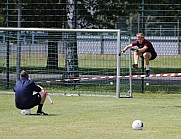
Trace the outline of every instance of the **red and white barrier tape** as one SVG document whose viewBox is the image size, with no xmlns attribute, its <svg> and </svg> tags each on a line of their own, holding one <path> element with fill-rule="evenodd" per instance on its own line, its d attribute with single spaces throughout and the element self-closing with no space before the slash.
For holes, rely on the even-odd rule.
<svg viewBox="0 0 181 139">
<path fill-rule="evenodd" d="M 147 76 L 145 75 L 128 75 L 124 76 L 100 76 L 85 78 L 87 77 L 83 78 L 71 78 L 67 79 L 57 80 L 46 81 L 47 83 L 56 82 L 61 82 L 76 81 L 81 81 L 85 80 L 89 81 L 94 80 L 106 79 L 121 78 L 142 78 Z M 181 76 L 181 73 L 168 73 L 166 74 L 150 74 L 149 78 L 150 77 L 176 77 Z"/>
</svg>

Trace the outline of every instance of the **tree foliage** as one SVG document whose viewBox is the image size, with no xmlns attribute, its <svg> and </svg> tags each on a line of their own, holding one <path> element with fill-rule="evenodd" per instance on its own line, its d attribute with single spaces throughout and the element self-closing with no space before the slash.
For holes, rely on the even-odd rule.
<svg viewBox="0 0 181 139">
<path fill-rule="evenodd" d="M 115 23 L 120 17 L 125 15 L 125 9 L 128 4 L 128 2 L 122 2 L 119 0 L 112 1 L 106 0 L 98 0 L 100 1 L 94 0 L 77 0 L 77 10 L 76 8 L 77 16 L 77 20 L 78 26 L 76 27 L 83 28 L 113 28 Z M 22 27 L 59 27 L 59 28 L 66 24 L 67 20 L 67 14 L 66 7 L 67 1 L 65 0 L 21 0 L 22 10 Z M 12 26 L 16 27 L 17 25 L 17 14 L 18 0 L 9 0 L 9 3 L 8 3 L 4 0 L 2 5 L 0 6 L 1 18 L 7 18 L 5 14 L 7 10 L 9 11 L 9 18 L 11 18 L 10 22 Z M 0 24 L 4 24 L 3 20 Z"/>
<path fill-rule="evenodd" d="M 119 0 L 109 1 L 111 0 L 98 0 L 100 1 L 94 0 L 92 0 L 88 1 L 85 0 L 81 1 L 80 7 L 81 11 L 79 11 L 79 18 L 80 24 L 82 28 L 114 28 L 115 26 L 115 21 L 116 23 L 119 19 L 127 14 L 126 12 L 126 8 L 128 4 L 128 2 L 122 2 Z"/>
<path fill-rule="evenodd" d="M 66 21 L 66 0 L 22 0 L 22 16 L 23 22 L 22 26 L 25 27 L 50 27 L 48 28 L 55 27 L 62 27 L 62 22 L 65 21 Z"/>
<path fill-rule="evenodd" d="M 149 21 L 151 16 L 153 20 L 163 22 L 169 22 L 171 18 L 165 18 L 172 16 L 172 21 L 176 21 L 181 16 L 180 7 L 181 5 L 179 1 L 173 0 L 172 1 L 166 0 L 157 1 L 155 0 L 143 0 L 145 1 L 137 0 L 129 0 L 125 1 L 119 0 L 76 0 L 77 4 L 76 14 L 77 18 L 77 28 L 114 28 L 116 22 L 122 21 L 126 21 L 129 17 L 130 13 L 137 14 L 135 13 L 140 13 L 140 16 L 144 11 L 145 21 Z M 22 27 L 57 27 L 61 28 L 66 26 L 67 21 L 67 13 L 66 8 L 67 0 L 21 0 L 22 8 Z M 18 0 L 2 0 L 0 7 L 0 26 L 6 26 L 8 21 L 10 26 L 17 27 L 17 16 Z M 142 2 L 144 2 L 144 10 L 143 8 Z M 149 19 L 146 18 L 149 17 Z M 7 10 L 8 7 L 8 12 Z"/>
</svg>

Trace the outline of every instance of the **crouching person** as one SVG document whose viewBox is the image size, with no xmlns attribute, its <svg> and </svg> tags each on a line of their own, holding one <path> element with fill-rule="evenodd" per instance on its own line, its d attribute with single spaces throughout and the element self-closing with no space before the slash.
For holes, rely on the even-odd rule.
<svg viewBox="0 0 181 139">
<path fill-rule="evenodd" d="M 46 98 L 46 93 L 38 86 L 32 81 L 29 78 L 29 76 L 27 72 L 23 70 L 20 74 L 20 80 L 17 81 L 14 87 L 15 97 L 15 104 L 17 108 L 22 110 L 29 109 L 34 108 L 32 107 L 38 106 L 37 113 L 37 115 L 48 115 L 47 113 L 43 112 L 42 108 L 45 100 Z M 33 91 L 39 92 L 33 95 Z M 29 114 L 28 112 L 27 114 Z"/>
</svg>

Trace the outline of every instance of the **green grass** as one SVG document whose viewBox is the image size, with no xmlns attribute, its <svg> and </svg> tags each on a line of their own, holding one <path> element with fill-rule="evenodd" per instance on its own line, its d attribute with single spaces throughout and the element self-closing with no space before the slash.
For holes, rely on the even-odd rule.
<svg viewBox="0 0 181 139">
<path fill-rule="evenodd" d="M 79 55 L 78 60 L 80 69 L 81 68 L 93 68 L 91 67 L 98 68 L 115 68 L 116 66 L 116 55 L 88 55 L 84 54 L 86 55 Z M 167 68 L 176 68 L 180 67 L 181 63 L 181 56 L 179 55 L 173 56 L 173 55 L 167 56 L 162 55 L 164 56 L 159 56 L 154 60 L 150 62 L 151 67 L 156 68 L 160 67 Z M 25 55 L 21 55 L 21 66 L 26 67 L 46 67 L 47 61 L 47 57 L 43 55 L 39 54 L 40 55 L 33 55 L 33 56 L 23 54 Z M 65 67 L 65 57 L 61 54 L 59 54 L 59 56 L 58 63 L 59 67 Z M 16 55 L 11 55 L 10 58 L 10 65 L 11 67 L 15 67 L 16 65 Z M 6 63 L 6 59 L 4 58 L 0 58 L 0 66 L 5 67 Z M 129 64 L 128 56 L 119 57 L 121 58 L 121 61 L 125 61 L 126 60 Z M 141 59 L 139 61 L 140 63 L 138 64 L 141 64 Z"/>
<path fill-rule="evenodd" d="M 122 98 L 90 97 L 79 97 L 51 96 L 54 102 L 53 106 L 47 101 L 45 102 L 44 109 L 45 112 L 49 113 L 49 116 L 34 116 L 36 115 L 25 116 L 21 115 L 19 110 L 15 108 L 14 103 L 14 95 L 0 95 L 0 102 L 1 108 L 0 113 L 0 138 L 16 139 L 27 138 L 31 139 L 35 138 L 66 139 L 138 139 L 179 139 L 181 135 L 180 128 L 181 130 L 181 123 L 180 125 L 181 118 L 180 113 L 181 109 L 180 96 L 179 94 L 152 94 L 147 93 L 143 94 L 133 94 L 133 98 Z M 144 129 L 140 131 L 133 130 L 131 126 L 132 122 L 136 119 L 141 119 L 144 123 Z M 36 107 L 32 109 L 32 113 L 36 113 Z"/>
</svg>

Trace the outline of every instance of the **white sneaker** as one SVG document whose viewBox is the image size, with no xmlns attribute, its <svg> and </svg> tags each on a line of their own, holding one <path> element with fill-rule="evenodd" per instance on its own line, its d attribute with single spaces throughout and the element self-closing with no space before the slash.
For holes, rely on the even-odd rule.
<svg viewBox="0 0 181 139">
<path fill-rule="evenodd" d="M 31 110 L 29 109 L 23 109 L 22 111 L 21 109 L 21 114 L 24 115 L 30 115 L 31 114 Z"/>
</svg>

